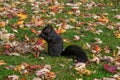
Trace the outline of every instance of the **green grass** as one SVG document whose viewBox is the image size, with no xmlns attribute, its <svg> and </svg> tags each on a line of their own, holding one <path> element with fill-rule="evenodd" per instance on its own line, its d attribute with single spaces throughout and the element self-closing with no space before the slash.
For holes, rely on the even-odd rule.
<svg viewBox="0 0 120 80">
<path fill-rule="evenodd" d="M 119 46 L 120 42 L 120 38 L 116 38 L 114 35 L 114 32 L 118 30 L 117 29 L 109 30 L 105 27 L 111 24 L 109 23 L 112 23 L 112 25 L 120 21 L 114 18 L 114 16 L 120 12 L 120 8 L 119 10 L 120 5 L 116 5 L 116 1 L 115 3 L 113 0 L 92 0 L 95 1 L 97 5 L 98 3 L 105 4 L 104 10 L 99 7 L 94 6 L 93 9 L 88 10 L 83 6 L 87 4 L 88 3 L 83 3 L 80 7 L 80 9 L 81 13 L 86 15 L 89 14 L 94 14 L 101 15 L 104 13 L 108 13 L 109 15 L 107 16 L 110 22 L 104 25 L 99 25 L 95 26 L 95 29 L 100 29 L 104 32 L 100 34 L 101 35 L 96 34 L 90 30 L 86 31 L 84 31 L 88 25 L 88 23 L 96 23 L 97 21 L 91 17 L 89 18 L 84 18 L 82 15 L 78 16 L 74 15 L 76 14 L 68 15 L 67 12 L 70 11 L 71 11 L 70 6 L 65 5 L 65 8 L 62 13 L 56 13 L 56 15 L 54 16 L 49 14 L 49 11 L 50 11 L 48 7 L 49 6 L 39 6 L 41 10 L 42 9 L 46 9 L 48 12 L 44 13 L 34 13 L 32 9 L 31 3 L 26 2 L 26 5 L 21 5 L 15 6 L 19 9 L 24 9 L 28 16 L 28 18 L 23 21 L 25 21 L 24 23 L 30 22 L 30 21 L 32 18 L 32 16 L 40 16 L 41 18 L 45 18 L 46 21 L 48 21 L 55 18 L 59 23 L 59 19 L 62 18 L 66 20 L 72 19 L 76 19 L 78 21 L 86 23 L 84 24 L 78 28 L 67 30 L 65 33 L 61 34 L 62 37 L 70 40 L 70 43 L 64 43 L 64 48 L 71 44 L 75 44 L 83 47 L 83 46 L 86 42 L 90 44 L 93 44 L 94 42 L 94 38 L 100 38 L 103 42 L 100 46 L 103 50 L 105 46 L 107 46 L 111 49 L 111 53 L 109 54 L 104 54 L 104 51 L 102 51 L 102 55 L 113 55 L 113 51 L 116 50 L 116 46 Z M 6 66 L 13 65 L 19 65 L 23 63 L 34 64 L 40 64 L 38 65 L 48 64 L 52 66 L 52 71 L 56 73 L 57 76 L 55 80 L 74 80 L 80 78 L 81 78 L 84 80 L 93 80 L 94 78 L 98 78 L 109 77 L 113 75 L 113 74 L 104 70 L 102 62 L 99 63 L 101 64 L 97 64 L 91 63 L 91 66 L 88 65 L 87 68 L 92 71 L 93 71 L 97 72 L 89 76 L 87 76 L 85 75 L 81 77 L 74 69 L 74 61 L 70 59 L 63 57 L 52 57 L 48 55 L 41 55 L 45 58 L 42 60 L 38 57 L 34 57 L 32 53 L 28 53 L 19 57 L 15 56 L 9 56 L 1 54 L 0 56 L 0 60 L 4 60 L 7 64 L 8 65 L 2 66 L 0 64 L 0 80 L 4 80 L 6 76 L 12 75 L 14 74 L 18 75 L 22 78 L 26 78 L 26 80 L 31 80 L 35 77 L 36 77 L 35 73 L 32 73 L 28 76 L 23 75 L 18 72 L 15 71 L 10 69 L 10 70 L 5 69 Z M 13 25 L 14 24 L 19 20 L 17 17 L 10 19 L 6 17 L 6 15 L 2 16 L 0 16 L 0 20 L 7 21 L 5 20 L 9 20 L 9 24 L 4 27 L 9 31 L 7 32 L 14 33 L 16 36 L 16 41 L 20 41 L 21 42 L 25 40 L 24 35 L 25 37 L 25 33 L 30 39 L 34 38 L 38 38 L 35 34 L 30 31 L 31 27 L 28 27 L 24 26 L 24 28 L 14 28 Z M 87 54 L 89 58 L 93 55 L 90 51 L 85 49 Z M 74 35 L 79 35 L 80 37 L 80 41 L 79 39 L 78 41 L 74 40 Z M 60 2 L 65 4 L 70 1 L 68 0 L 57 0 Z M 32 28 L 35 28 L 36 30 L 40 30 L 43 28 L 39 27 L 36 27 L 32 26 Z M 71 25 L 77 27 L 76 23 L 67 22 Z M 111 2 L 112 2 L 113 1 L 113 5 L 113 6 L 106 5 Z M 116 9 L 114 8 L 118 9 L 118 11 L 114 12 L 110 10 L 114 9 Z M 17 29 L 18 32 L 13 32 L 13 29 Z M 0 8 L 4 6 L 1 2 L 0 4 Z M 0 51 L 1 51 L 4 49 L 2 48 L 0 43 Z M 7 3 L 11 5 L 11 1 L 10 3 L 9 1 L 5 3 Z M 79 2 L 79 0 L 75 0 L 74 2 Z M 61 67 L 61 64 L 65 65 L 63 66 L 65 67 Z M 54 23 L 52 24 L 57 28 Z M 85 36 L 80 36 L 82 35 L 84 35 Z M 15 0 L 18 1 L 20 0 Z"/>
</svg>

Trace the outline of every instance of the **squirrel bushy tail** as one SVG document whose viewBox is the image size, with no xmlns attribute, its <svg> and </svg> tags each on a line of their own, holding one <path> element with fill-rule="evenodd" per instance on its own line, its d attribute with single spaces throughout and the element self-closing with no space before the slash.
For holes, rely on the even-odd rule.
<svg viewBox="0 0 120 80">
<path fill-rule="evenodd" d="M 67 57 L 71 56 L 69 57 L 75 57 L 77 61 L 78 62 L 82 62 L 86 63 L 88 60 L 88 58 L 84 50 L 80 47 L 76 45 L 71 45 L 67 47 L 66 47 L 64 51 L 62 52 L 61 56 L 69 56 Z"/>
</svg>

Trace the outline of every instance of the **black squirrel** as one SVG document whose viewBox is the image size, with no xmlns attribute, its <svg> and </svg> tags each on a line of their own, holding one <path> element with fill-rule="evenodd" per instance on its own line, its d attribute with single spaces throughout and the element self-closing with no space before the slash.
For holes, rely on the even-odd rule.
<svg viewBox="0 0 120 80">
<path fill-rule="evenodd" d="M 86 54 L 82 48 L 76 45 L 71 45 L 66 48 L 65 49 L 63 52 L 63 39 L 57 34 L 52 26 L 48 24 L 48 25 L 43 28 L 40 35 L 39 36 L 43 38 L 48 44 L 48 53 L 52 56 L 71 56 L 72 58 L 72 56 L 76 58 L 77 62 L 82 62 L 86 63 L 88 60 L 88 58 Z"/>
</svg>

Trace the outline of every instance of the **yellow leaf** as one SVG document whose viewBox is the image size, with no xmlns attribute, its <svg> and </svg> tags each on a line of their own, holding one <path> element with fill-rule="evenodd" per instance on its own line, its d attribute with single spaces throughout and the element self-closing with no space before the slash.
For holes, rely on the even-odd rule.
<svg viewBox="0 0 120 80">
<path fill-rule="evenodd" d="M 56 30 L 56 34 L 57 32 L 58 34 L 66 32 L 66 30 L 61 27 L 60 27 Z"/>
<path fill-rule="evenodd" d="M 6 65 L 6 62 L 4 60 L 0 60 L 0 65 Z"/>
<path fill-rule="evenodd" d="M 15 67 L 14 70 L 20 72 L 22 70 L 21 65 L 19 65 Z"/>
<path fill-rule="evenodd" d="M 77 21 L 74 19 L 69 19 L 70 21 L 74 23 L 75 22 Z"/>
<path fill-rule="evenodd" d="M 116 38 L 120 38 L 120 33 L 113 34 L 116 36 Z"/>
<path fill-rule="evenodd" d="M 23 20 L 19 20 L 16 24 L 17 25 L 21 25 L 25 22 Z"/>
<path fill-rule="evenodd" d="M 70 11 L 69 10 L 68 14 L 71 15 L 74 13 Z"/>
<path fill-rule="evenodd" d="M 21 19 L 26 19 L 28 16 L 26 14 L 20 13 L 16 15 Z"/>
</svg>

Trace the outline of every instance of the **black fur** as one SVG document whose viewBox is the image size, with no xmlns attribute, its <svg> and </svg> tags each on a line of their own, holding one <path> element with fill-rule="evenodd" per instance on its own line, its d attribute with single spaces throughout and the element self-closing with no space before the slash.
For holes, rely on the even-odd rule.
<svg viewBox="0 0 120 80">
<path fill-rule="evenodd" d="M 59 55 L 66 56 L 72 56 L 76 58 L 77 62 L 87 62 L 88 60 L 88 58 L 86 54 L 82 48 L 78 46 L 74 45 L 72 45 L 68 46 L 63 52 L 63 39 L 56 33 L 54 29 L 51 25 L 46 25 L 48 26 L 44 26 L 46 27 L 42 29 L 44 30 L 42 30 L 40 35 L 39 36 L 43 38 L 45 41 L 46 39 L 46 41 L 48 44 L 48 53 L 52 56 L 61 56 Z"/>
<path fill-rule="evenodd" d="M 82 62 L 86 63 L 88 60 L 88 58 L 86 54 L 82 48 L 76 45 L 71 45 L 66 48 L 65 49 L 62 53 L 61 55 L 64 56 L 71 56 L 76 58 L 77 62 Z"/>
<path fill-rule="evenodd" d="M 48 44 L 48 53 L 52 56 L 60 56 L 62 52 L 63 48 L 63 41 L 61 37 L 56 33 L 54 29 L 51 25 L 46 25 L 48 26 L 44 26 L 46 27 L 42 29 L 44 30 L 42 30 L 40 35 L 38 36 L 42 37 L 45 41 L 46 39 L 46 41 Z"/>
</svg>

